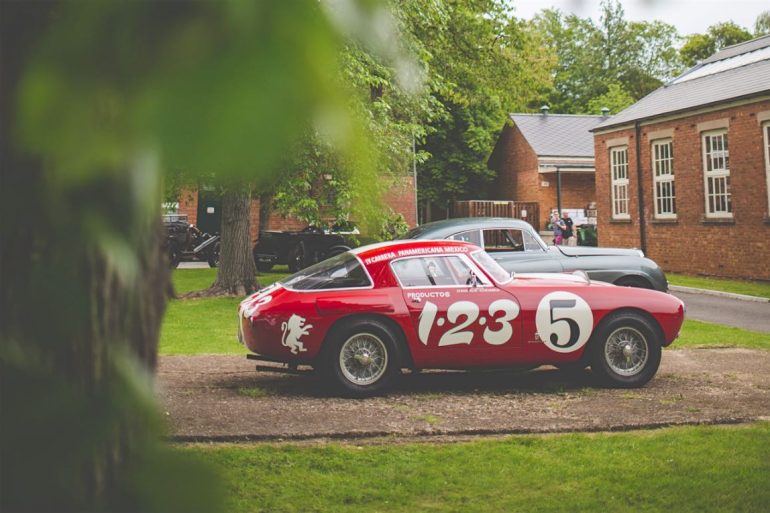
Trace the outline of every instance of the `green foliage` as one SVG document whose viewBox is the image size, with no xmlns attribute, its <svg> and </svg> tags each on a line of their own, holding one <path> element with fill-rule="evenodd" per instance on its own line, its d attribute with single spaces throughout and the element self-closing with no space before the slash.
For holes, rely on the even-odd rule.
<svg viewBox="0 0 770 513">
<path fill-rule="evenodd" d="M 709 27 L 705 34 L 694 34 L 687 36 L 679 52 L 682 62 L 687 66 L 693 66 L 704 59 L 712 55 L 723 48 L 752 39 L 752 34 L 747 30 L 731 21 L 716 24 Z"/>
<path fill-rule="evenodd" d="M 399 238 L 408 232 L 409 228 L 403 215 L 390 210 L 389 214 L 383 217 L 380 230 L 378 235 L 380 240 L 391 240 Z"/>
<path fill-rule="evenodd" d="M 758 15 L 755 21 L 754 28 L 754 36 L 757 37 L 764 35 L 770 34 L 770 10 L 766 10 L 768 11 L 764 11 Z"/>
<path fill-rule="evenodd" d="M 627 96 L 636 101 L 658 87 L 682 69 L 675 47 L 679 39 L 676 29 L 671 25 L 659 21 L 649 22 L 630 22 L 625 19 L 623 8 L 617 0 L 603 0 L 599 26 L 591 20 L 564 14 L 557 10 L 549 9 L 543 11 L 531 22 L 534 29 L 543 34 L 545 44 L 557 55 L 558 60 L 554 68 L 554 88 L 547 100 L 554 112 L 571 113 L 600 114 L 595 109 L 597 102 L 590 102 L 600 97 L 619 100 Z"/>
<path fill-rule="evenodd" d="M 629 433 L 570 434 L 542 436 L 515 436 L 500 440 L 448 443 L 349 445 L 328 443 L 317 445 L 197 445 L 180 447 L 179 451 L 211 462 L 222 472 L 227 484 L 228 511 L 297 511 L 338 512 L 385 511 L 393 512 L 438 511 L 594 512 L 598 511 L 697 512 L 764 512 L 770 499 L 767 477 L 770 467 L 770 424 L 760 423 L 747 426 L 685 427 Z"/>
<path fill-rule="evenodd" d="M 445 3 L 442 8 L 436 8 L 430 24 L 415 23 L 412 27 L 413 35 L 422 42 L 430 57 L 427 61 L 433 98 L 442 106 L 438 116 L 430 121 L 430 128 L 421 148 L 432 157 L 418 166 L 418 188 L 421 203 L 430 202 L 442 208 L 450 205 L 453 200 L 484 197 L 494 175 L 485 163 L 509 112 L 522 110 L 550 86 L 549 67 L 552 63 L 551 56 L 542 52 L 539 36 L 526 25 L 511 17 L 504 2 L 496 0 L 453 0 Z M 414 9 L 414 5 L 408 2 L 403 10 Z"/>
<path fill-rule="evenodd" d="M 618 113 L 635 102 L 635 100 L 628 92 L 623 89 L 623 86 L 618 83 L 610 83 L 606 92 L 599 96 L 591 99 L 588 103 L 588 111 L 594 113 L 601 112 L 603 108 L 608 108 L 610 115 Z"/>
</svg>

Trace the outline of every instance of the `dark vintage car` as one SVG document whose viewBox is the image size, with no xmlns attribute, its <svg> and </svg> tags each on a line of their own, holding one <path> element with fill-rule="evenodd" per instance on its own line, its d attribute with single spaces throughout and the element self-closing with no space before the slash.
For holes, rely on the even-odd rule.
<svg viewBox="0 0 770 513">
<path fill-rule="evenodd" d="M 219 262 L 220 248 L 221 243 L 219 234 L 210 234 L 201 232 L 195 225 L 189 223 L 186 214 L 167 214 L 162 217 L 166 233 L 165 246 L 171 268 L 175 268 L 183 261 L 200 261 L 207 262 L 210 267 L 217 267 Z"/>
<path fill-rule="evenodd" d="M 450 219 L 428 223 L 416 228 L 404 235 L 403 239 L 446 239 L 470 242 L 484 248 L 506 271 L 520 273 L 569 272 L 577 270 L 585 271 L 591 279 L 620 285 L 668 291 L 668 284 L 664 273 L 654 261 L 644 257 L 642 251 L 634 249 L 587 247 L 548 246 L 530 224 L 521 220 L 509 218 L 489 218 L 478 217 Z"/>
<path fill-rule="evenodd" d="M 346 231 L 333 231 L 325 230 L 315 227 L 308 227 L 301 231 L 262 231 L 253 249 L 253 257 L 258 270 L 262 272 L 269 272 L 274 265 L 286 264 L 291 272 L 296 272 L 311 265 L 346 251 L 357 245 L 350 235 L 358 234 L 358 230 Z"/>
</svg>

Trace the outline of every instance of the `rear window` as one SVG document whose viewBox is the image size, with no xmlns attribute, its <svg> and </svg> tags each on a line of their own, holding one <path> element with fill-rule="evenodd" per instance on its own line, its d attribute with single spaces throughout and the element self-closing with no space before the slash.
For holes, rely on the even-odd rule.
<svg viewBox="0 0 770 513">
<path fill-rule="evenodd" d="M 350 288 L 363 288 L 371 286 L 371 282 L 360 262 L 353 254 L 347 252 L 335 256 L 309 267 L 289 277 L 281 282 L 284 287 L 295 290 L 316 290 Z"/>
</svg>

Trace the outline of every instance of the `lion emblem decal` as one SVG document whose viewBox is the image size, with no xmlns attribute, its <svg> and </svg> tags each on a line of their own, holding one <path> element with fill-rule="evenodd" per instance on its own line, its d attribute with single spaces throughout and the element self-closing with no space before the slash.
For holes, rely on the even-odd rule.
<svg viewBox="0 0 770 513">
<path fill-rule="evenodd" d="M 298 354 L 298 352 L 303 352 L 307 350 L 299 339 L 303 336 L 308 335 L 313 325 L 305 325 L 306 319 L 296 314 L 292 314 L 288 321 L 282 322 L 282 329 L 283 333 L 282 338 L 282 345 L 289 348 L 293 354 Z"/>
</svg>

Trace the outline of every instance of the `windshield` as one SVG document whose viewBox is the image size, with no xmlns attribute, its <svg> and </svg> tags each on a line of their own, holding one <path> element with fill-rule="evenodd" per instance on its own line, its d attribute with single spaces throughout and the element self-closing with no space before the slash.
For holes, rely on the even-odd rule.
<svg viewBox="0 0 770 513">
<path fill-rule="evenodd" d="M 287 288 L 297 290 L 309 290 L 370 287 L 372 282 L 356 257 L 348 251 L 330 258 L 307 268 L 285 279 L 280 283 Z"/>
<path fill-rule="evenodd" d="M 502 284 L 511 281 L 512 278 L 510 274 L 497 263 L 489 254 L 484 251 L 479 251 L 471 254 L 476 263 L 478 264 L 497 282 Z"/>
</svg>

